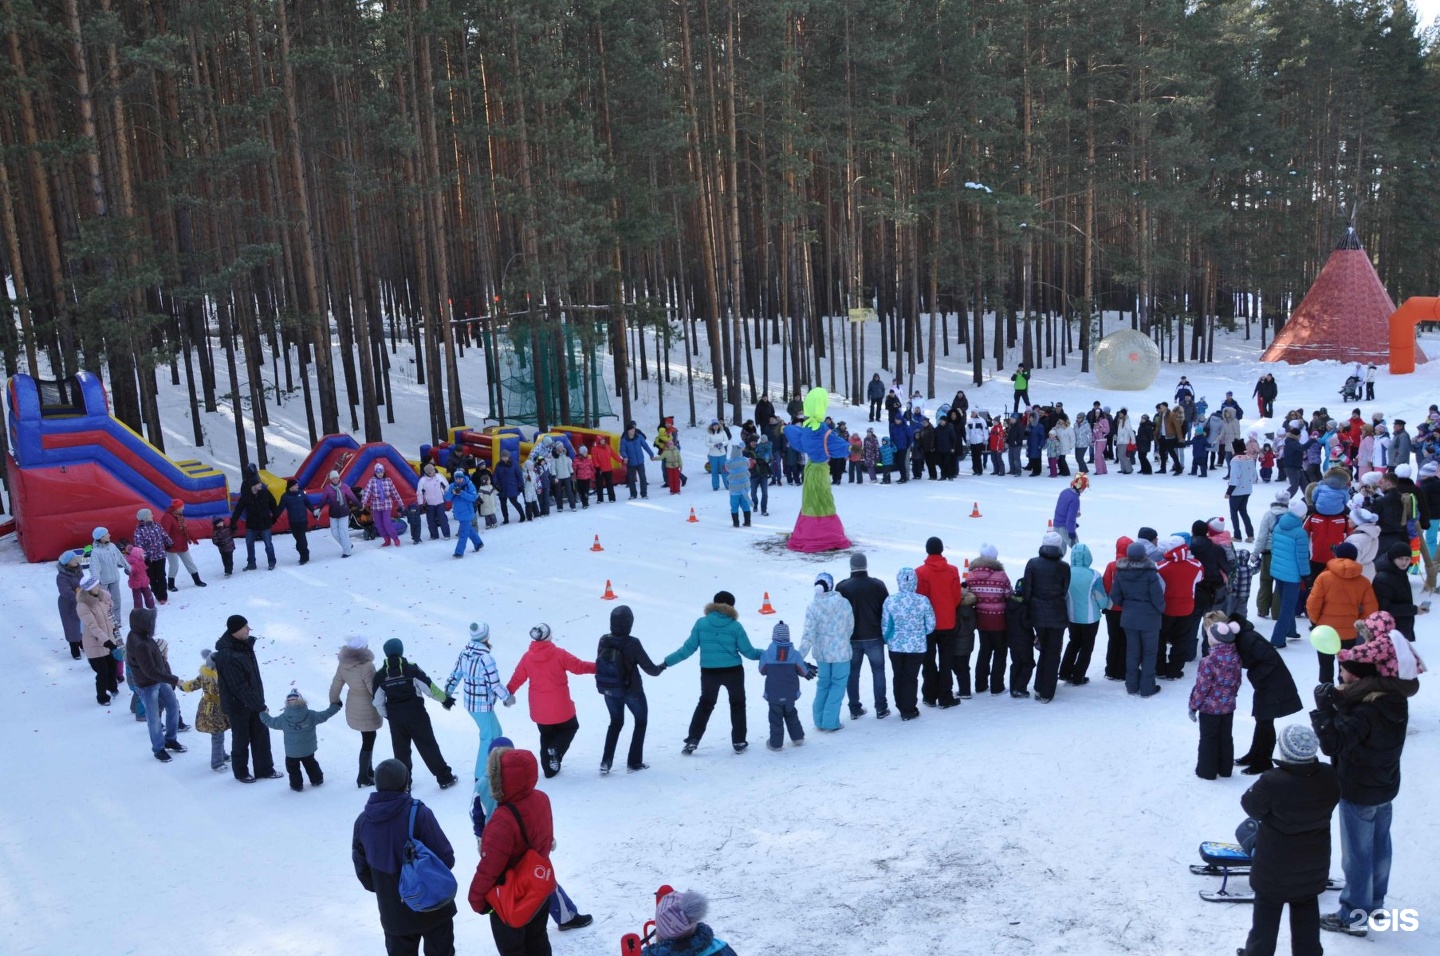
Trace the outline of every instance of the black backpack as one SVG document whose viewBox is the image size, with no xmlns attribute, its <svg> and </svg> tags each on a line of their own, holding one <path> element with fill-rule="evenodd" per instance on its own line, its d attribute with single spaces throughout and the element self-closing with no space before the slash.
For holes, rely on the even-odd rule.
<svg viewBox="0 0 1440 956">
<path fill-rule="evenodd" d="M 630 686 L 629 670 L 626 665 L 623 653 L 619 647 L 612 644 L 601 644 L 595 664 L 595 677 L 597 689 L 604 696 L 623 697 Z"/>
</svg>

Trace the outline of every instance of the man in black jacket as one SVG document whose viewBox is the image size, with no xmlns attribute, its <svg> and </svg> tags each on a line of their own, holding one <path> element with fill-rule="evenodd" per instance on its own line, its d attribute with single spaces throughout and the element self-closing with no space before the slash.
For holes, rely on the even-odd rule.
<svg viewBox="0 0 1440 956">
<path fill-rule="evenodd" d="M 1317 740 L 1310 728 L 1297 724 L 1286 727 L 1279 739 L 1280 758 L 1277 766 L 1263 773 L 1242 797 L 1242 806 L 1249 817 L 1243 830 L 1253 823 L 1258 826 L 1249 881 L 1255 894 L 1251 928 L 1245 948 L 1239 952 L 1248 956 L 1273 956 L 1283 906 L 1289 905 L 1293 953 L 1320 953 L 1319 895 L 1328 882 L 1331 852 L 1330 820 L 1341 791 L 1333 768 L 1316 760 Z"/>
<path fill-rule="evenodd" d="M 409 908 L 400 897 L 399 883 L 405 848 L 409 841 L 411 809 L 414 805 L 414 836 L 453 870 L 455 862 L 454 850 L 430 809 L 409 796 L 409 772 L 402 762 L 391 757 L 375 767 L 376 789 L 355 822 L 352 841 L 352 860 L 357 878 L 365 889 L 375 894 L 388 955 L 417 956 L 423 940 L 425 956 L 455 956 L 453 919 L 458 911 L 453 900 L 439 908 L 420 913 Z"/>
<path fill-rule="evenodd" d="M 432 725 L 424 705 L 424 695 L 432 696 L 448 709 L 456 703 L 416 665 L 403 658 L 403 641 L 393 637 L 383 644 L 385 660 L 374 677 L 374 704 L 379 714 L 389 723 L 393 753 L 408 769 L 411 765 L 411 742 L 443 790 L 457 783 L 457 778 L 446 762 L 435 739 Z"/>
<path fill-rule="evenodd" d="M 1337 657 L 1341 680 L 1340 687 L 1325 682 L 1315 688 L 1316 709 L 1310 715 L 1321 749 L 1331 758 L 1340 782 L 1340 827 L 1345 888 L 1341 893 L 1339 911 L 1321 917 L 1320 928 L 1364 937 L 1366 919 L 1352 920 L 1352 913 L 1368 914 L 1385 906 L 1392 852 L 1390 834 L 1393 801 L 1400 786 L 1400 763 L 1408 725 L 1407 691 L 1413 693 L 1414 681 L 1399 681 L 1394 647 L 1387 638 L 1374 637 L 1368 642 L 1341 650 Z"/>
<path fill-rule="evenodd" d="M 242 482 L 240 494 L 231 516 L 231 527 L 243 515 L 246 526 L 247 563 L 242 571 L 257 570 L 255 548 L 256 540 L 263 540 L 270 571 L 276 567 L 277 561 L 271 538 L 271 529 L 279 513 L 278 505 L 271 493 L 260 478 L 257 466 L 251 464 Z"/>
<path fill-rule="evenodd" d="M 1070 582 L 1070 566 L 1063 561 L 1065 542 L 1059 533 L 1052 530 L 1045 534 L 1037 556 L 1027 563 L 1023 576 L 1025 601 L 1031 626 L 1034 630 L 1040 653 L 1034 676 L 1034 696 L 1044 704 L 1053 700 L 1057 684 L 1064 634 L 1069 622 L 1067 599 Z M 1016 690 L 1012 680 L 1012 697 Z"/>
<path fill-rule="evenodd" d="M 238 782 L 251 783 L 258 779 L 281 779 L 284 775 L 275 770 L 268 727 L 260 720 L 260 713 L 267 709 L 263 685 L 247 619 L 239 614 L 227 618 L 226 632 L 216 643 L 212 662 L 216 667 L 221 708 L 229 719 L 232 735 L 232 772 Z M 248 772 L 249 756 L 253 752 L 255 773 L 252 777 Z"/>
<path fill-rule="evenodd" d="M 886 696 L 884 646 L 881 622 L 883 604 L 890 594 L 884 582 L 869 576 L 867 559 L 864 553 L 856 552 L 850 556 L 851 575 L 836 585 L 836 591 L 850 603 L 855 618 L 851 640 L 852 655 L 847 687 L 848 704 L 851 718 L 857 719 L 866 713 L 860 698 L 860 677 L 861 663 L 868 660 L 872 672 L 874 704 L 877 719 L 884 719 L 890 713 Z"/>
</svg>

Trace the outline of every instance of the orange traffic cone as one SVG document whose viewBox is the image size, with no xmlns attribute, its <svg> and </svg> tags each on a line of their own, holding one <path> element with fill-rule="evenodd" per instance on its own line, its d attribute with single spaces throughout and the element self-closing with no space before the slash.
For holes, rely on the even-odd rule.
<svg viewBox="0 0 1440 956">
<path fill-rule="evenodd" d="M 690 523 L 698 523 L 698 518 L 696 517 L 694 508 L 692 506 L 687 522 Z"/>
<path fill-rule="evenodd" d="M 974 518 L 978 518 L 982 517 L 982 516 L 978 508 L 978 501 L 973 503 L 972 511 L 969 517 Z"/>
<path fill-rule="evenodd" d="M 964 561 L 963 567 L 962 580 L 967 581 L 970 571 L 970 563 L 967 557 Z"/>
<path fill-rule="evenodd" d="M 597 534 L 594 538 L 594 542 L 589 550 L 596 552 L 604 551 L 604 549 L 601 545 Z"/>
<path fill-rule="evenodd" d="M 1053 529 L 1053 519 L 1047 519 L 1047 529 Z"/>
<path fill-rule="evenodd" d="M 614 600 L 618 598 L 613 591 L 611 585 L 611 581 L 607 578 L 604 593 L 602 596 L 602 600 Z"/>
<path fill-rule="evenodd" d="M 777 613 L 771 604 L 771 603 L 768 592 L 764 592 L 764 598 L 762 606 L 758 613 L 766 615 Z"/>
</svg>

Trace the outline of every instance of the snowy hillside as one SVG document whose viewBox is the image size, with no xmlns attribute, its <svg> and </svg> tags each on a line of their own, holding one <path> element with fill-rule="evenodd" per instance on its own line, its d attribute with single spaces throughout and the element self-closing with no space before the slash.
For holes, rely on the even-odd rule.
<svg viewBox="0 0 1440 956">
<path fill-rule="evenodd" d="M 558 878 L 595 925 L 550 938 L 561 956 L 611 953 L 652 914 L 651 893 L 661 882 L 710 894 L 712 926 L 743 956 L 927 956 L 943 954 L 1228 954 L 1245 941 L 1250 909 L 1200 901 L 1219 881 L 1187 873 L 1202 839 L 1231 840 L 1249 777 L 1206 782 L 1194 776 L 1197 731 L 1185 713 L 1192 672 L 1147 701 L 1102 678 L 1104 627 L 1087 687 L 1061 686 L 1053 705 L 986 695 L 909 723 L 864 717 L 835 734 L 810 733 L 811 684 L 802 685 L 806 747 L 767 753 L 761 678 L 746 664 L 750 752 L 732 754 L 723 702 L 695 756 L 679 754 L 699 686 L 697 657 L 646 681 L 651 710 L 645 773 L 598 776 L 606 713 L 589 677 L 571 680 L 582 728 L 559 778 L 541 782 L 555 808 Z M 319 729 L 325 787 L 294 794 L 280 781 L 243 786 L 208 767 L 208 741 L 193 732 L 181 738 L 192 750 L 161 766 L 125 706 L 96 707 L 88 666 L 70 660 L 57 624 L 53 565 L 25 565 L 12 536 L 0 543 L 9 627 L 0 642 L 7 779 L 0 809 L 0 910 L 7 954 L 380 954 L 384 949 L 373 897 L 355 881 L 348 853 L 353 820 L 371 791 L 353 787 L 358 739 L 339 716 Z M 355 558 L 341 562 L 327 532 L 311 534 L 312 562 L 298 568 L 289 536 L 276 536 L 279 569 L 225 577 L 208 542 L 195 553 L 209 588 L 182 587 L 158 617 L 176 674 L 189 679 L 233 612 L 250 618 L 272 711 L 293 682 L 322 707 L 340 645 L 352 635 L 405 640 L 406 655 L 443 683 L 473 621 L 488 622 L 502 677 L 509 677 L 535 623 L 548 622 L 562 647 L 591 660 L 615 603 L 600 600 L 607 579 L 636 616 L 634 632 L 656 658 L 677 648 L 715 590 L 731 590 L 751 640 L 761 646 L 781 618 L 799 635 L 815 572 L 847 573 L 846 556 L 794 556 L 776 545 L 797 514 L 800 489 L 771 488 L 770 515 L 748 529 L 731 529 L 726 494 L 709 490 L 698 430 L 681 432 L 690 484 L 678 498 L 666 494 L 653 463 L 649 500 L 602 505 L 485 533 L 485 551 L 456 562 L 445 542 L 387 550 L 357 540 Z M 966 463 L 957 482 L 835 488 L 838 510 L 855 545 L 892 589 L 897 569 L 923 561 L 925 537 L 939 535 L 956 565 L 990 541 L 1013 576 L 1034 555 L 1063 481 L 970 476 Z M 1440 825 L 1425 805 L 1440 783 L 1440 704 L 1429 690 L 1414 698 L 1394 826 L 1395 854 L 1388 907 L 1418 910 L 1420 930 L 1322 940 L 1329 954 L 1440 952 Z M 1083 500 L 1080 535 L 1103 565 L 1119 537 L 1151 524 L 1164 533 L 1225 511 L 1223 479 L 1111 474 L 1093 478 Z M 1094 399 L 1136 415 L 1169 398 L 1182 371 L 1214 408 L 1230 388 L 1251 414 L 1258 348 L 1227 340 L 1223 363 L 1166 367 L 1145 393 L 1103 392 L 1072 368 L 1036 372 L 1031 397 L 1081 411 Z M 433 807 L 456 849 L 463 889 L 476 862 L 467 784 L 442 792 L 418 761 L 414 794 Z M 1440 361 L 1404 378 L 1379 377 L 1376 402 L 1359 406 L 1416 421 L 1440 392 Z M 1338 366 L 1278 367 L 1279 408 L 1340 407 Z M 204 423 L 214 445 L 189 450 L 179 409 L 166 409 L 171 456 L 204 458 L 236 475 L 232 424 L 219 412 Z M 468 715 L 429 708 L 447 762 L 468 781 L 478 738 Z M 309 452 L 297 402 L 275 412 L 270 470 L 283 475 Z M 1009 378 L 971 389 L 962 354 L 942 366 L 936 404 L 964 387 L 973 406 L 1009 408 Z M 424 391 L 397 382 L 398 418 L 385 437 L 411 456 L 425 439 Z M 460 953 L 493 953 L 488 924 L 462 905 L 456 937 Z M 1307 705 L 1318 668 L 1306 644 L 1283 651 Z M 522 701 L 499 714 L 506 733 L 524 748 L 538 742 Z M 1440 619 L 1419 621 L 1419 651 L 1440 665 Z M 1234 722 L 1238 753 L 1247 747 L 1253 725 L 1247 684 Z M 483 405 L 482 360 L 469 353 L 467 397 Z M 1249 509 L 1257 520 L 1277 487 L 1259 486 Z M 652 393 L 634 415 L 653 436 Z M 864 427 L 866 410 L 839 408 L 833 416 Z M 667 410 L 683 407 L 683 391 L 667 387 Z M 197 695 L 182 695 L 182 711 L 192 720 Z M 779 615 L 757 614 L 766 591 Z M 1330 872 L 1341 873 L 1338 834 Z M 375 757 L 391 754 L 384 730 Z"/>
</svg>

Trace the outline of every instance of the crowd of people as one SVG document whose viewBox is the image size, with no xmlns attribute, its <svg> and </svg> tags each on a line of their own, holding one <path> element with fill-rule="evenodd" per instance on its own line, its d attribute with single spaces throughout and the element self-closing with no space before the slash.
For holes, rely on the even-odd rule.
<svg viewBox="0 0 1440 956">
<path fill-rule="evenodd" d="M 1072 418 L 1061 402 L 1029 407 L 1027 369 L 1015 378 L 1017 411 L 1001 418 L 969 406 L 962 391 L 931 420 L 918 398 L 871 380 L 870 419 L 889 418 L 886 436 L 845 434 L 849 454 L 831 461 L 833 482 L 954 480 L 968 453 L 973 475 L 1038 476 L 1068 477 L 1037 553 L 1012 575 L 989 543 L 958 567 L 937 535 L 924 542 L 924 559 L 895 571 L 893 594 L 859 551 L 849 556 L 848 577 L 817 573 L 797 646 L 785 621 L 774 624 L 768 644 L 753 643 L 727 590 L 717 591 L 678 648 L 655 660 L 635 635 L 631 608 L 615 607 L 592 661 L 572 655 L 541 622 L 507 680 L 501 681 L 486 625 L 477 621 L 443 686 L 407 657 L 400 638 L 386 640 L 379 661 L 361 636 L 340 647 L 326 708 L 316 710 L 293 688 L 278 715 L 270 714 L 248 620 L 234 614 L 190 681 L 174 675 L 156 624 L 181 564 L 203 588 L 179 501 L 158 522 L 143 508 L 128 542 L 95 528 L 91 548 L 61 555 L 57 576 L 63 637 L 94 671 L 97 702 L 114 703 L 125 680 L 157 761 L 185 752 L 175 690 L 202 693 L 195 728 L 211 737 L 211 767 L 244 782 L 287 778 L 296 792 L 323 784 L 317 726 L 341 711 L 360 739 L 356 786 L 375 789 L 354 830 L 356 876 L 377 895 L 389 952 L 452 952 L 454 904 L 417 914 L 398 895 L 405 840 L 418 837 L 452 868 L 455 856 L 435 814 L 409 797 L 413 747 L 442 790 L 459 782 L 436 741 L 425 699 L 466 710 L 479 730 L 470 816 L 482 855 L 468 898 L 490 921 L 501 954 L 548 953 L 547 917 L 565 931 L 590 923 L 557 884 L 519 927 L 503 918 L 491 901 L 497 881 L 529 851 L 548 857 L 554 841 L 548 800 L 536 783 L 559 774 L 580 727 L 568 678 L 591 675 L 609 713 L 599 772 L 609 774 L 629 714 L 628 773 L 643 771 L 649 710 L 641 673 L 655 678 L 699 653 L 699 695 L 681 750 L 687 756 L 699 749 L 722 688 L 728 699 L 731 749 L 748 750 L 746 660 L 756 662 L 768 713 L 768 749 L 804 743 L 800 682 L 813 682 L 812 729 L 828 735 L 869 714 L 907 721 L 984 696 L 1051 701 L 1088 683 L 1100 627 L 1106 628 L 1102 675 L 1139 699 L 1150 699 L 1196 664 L 1186 710 L 1198 726 L 1197 777 L 1229 777 L 1234 767 L 1259 778 L 1243 804 L 1258 838 L 1255 922 L 1245 953 L 1272 952 L 1282 905 L 1289 904 L 1296 939 L 1326 929 L 1363 934 L 1353 915 L 1384 906 L 1390 859 L 1390 803 L 1397 792 L 1408 705 L 1424 666 L 1412 649 L 1418 605 L 1410 577 L 1433 592 L 1440 516 L 1440 410 L 1410 433 L 1404 422 L 1294 410 L 1281 417 L 1273 438 L 1246 426 L 1231 393 L 1212 413 L 1183 376 L 1174 399 L 1136 421 L 1097 402 Z M 513 505 L 519 522 L 614 499 L 613 464 L 624 460 L 630 499 L 648 496 L 647 463 L 660 459 L 672 495 L 685 484 L 674 423 L 662 423 L 655 449 L 631 421 L 616 452 L 547 443 L 526 461 L 460 462 L 446 479 L 426 464 L 408 529 L 418 542 L 422 517 L 433 538 L 456 536 L 456 558 Z M 1183 474 L 1186 453 L 1194 475 L 1222 472 L 1229 516 L 1197 517 L 1187 529 L 1163 535 L 1149 526 L 1116 536 L 1114 557 L 1101 567 L 1080 535 L 1081 506 L 1093 473 Z M 801 480 L 773 406 L 763 400 L 737 440 L 716 420 L 704 437 L 712 490 L 728 490 L 735 523 L 767 508 L 772 464 L 780 485 Z M 287 514 L 301 565 L 310 559 L 305 535 L 314 512 L 293 483 L 278 502 L 252 470 L 224 533 L 243 515 L 249 571 L 263 543 L 271 570 L 276 562 L 269 528 Z M 385 548 L 400 545 L 395 487 L 379 465 L 359 496 L 331 473 L 323 502 L 343 558 L 351 555 L 349 516 L 368 507 Z M 1333 650 L 1318 646 L 1313 729 L 1274 723 L 1303 710 L 1291 668 L 1300 615 L 1339 638 Z M 646 952 L 691 952 L 675 941 L 712 940 L 697 893 L 657 900 L 675 931 Z M 1329 814 L 1339 805 L 1346 886 L 1338 913 L 1319 916 L 1314 873 L 1329 870 Z M 513 706 L 523 688 L 540 739 L 539 755 L 517 748 L 504 736 L 496 708 Z M 1245 755 L 1235 758 L 1231 727 L 1242 677 L 1252 685 L 1253 738 Z M 1247 503 L 1259 484 L 1278 489 L 1265 512 L 1252 521 Z M 1256 385 L 1257 411 L 1271 409 L 1278 389 L 1269 375 Z M 375 738 L 387 724 L 394 757 L 375 765 Z M 121 635 L 122 574 L 133 592 L 128 632 Z M 219 533 L 214 540 L 230 577 L 234 539 Z M 276 769 L 269 731 L 282 733 L 286 774 Z M 1333 758 L 1333 770 L 1316 770 L 1316 747 Z M 864 666 L 871 668 L 869 706 L 861 689 Z"/>
</svg>

